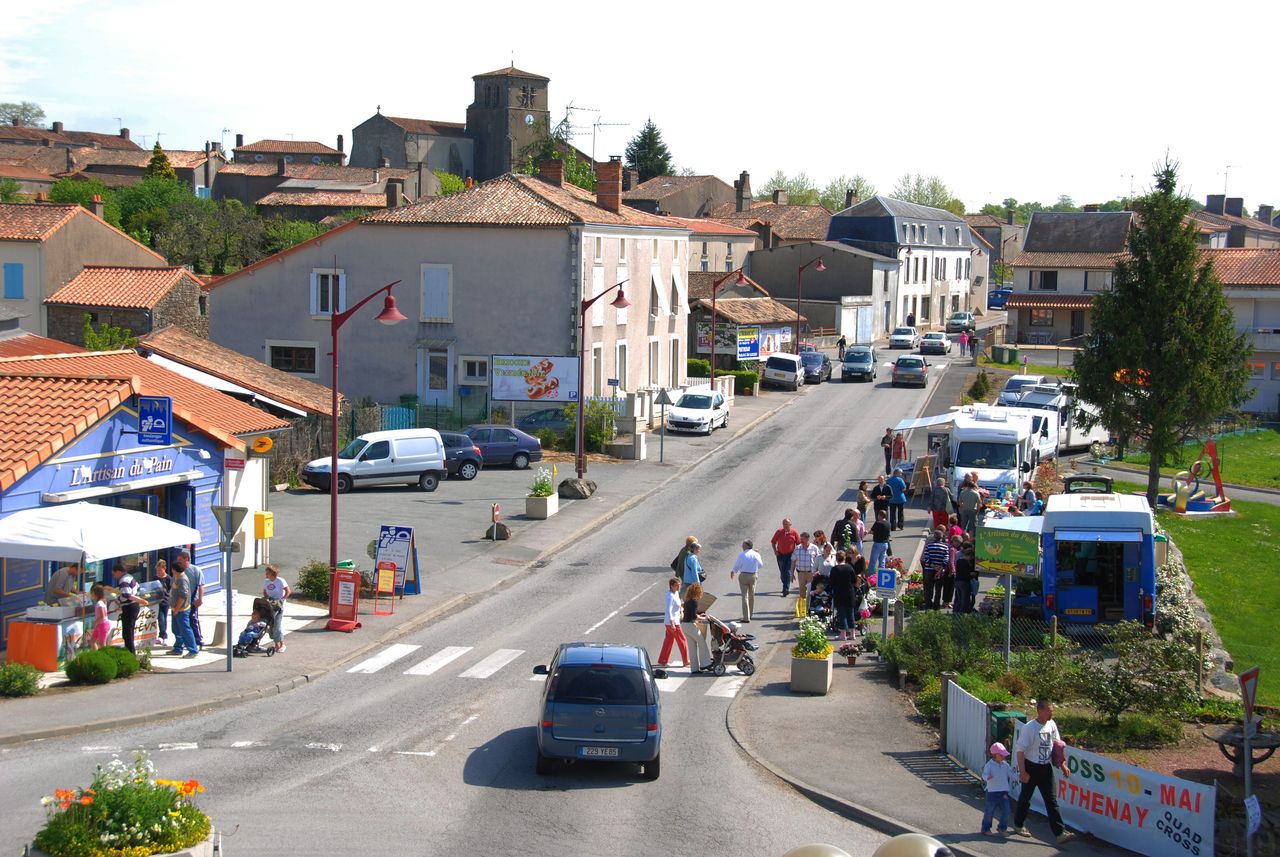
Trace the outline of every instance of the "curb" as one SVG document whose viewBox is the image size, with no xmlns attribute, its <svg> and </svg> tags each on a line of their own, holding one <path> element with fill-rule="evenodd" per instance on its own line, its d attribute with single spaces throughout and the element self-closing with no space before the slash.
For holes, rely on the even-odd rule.
<svg viewBox="0 0 1280 857">
<path fill-rule="evenodd" d="M 1108 463 L 1095 465 L 1089 460 L 1081 456 L 1070 458 L 1079 465 L 1094 466 L 1101 470 L 1110 470 L 1115 472 L 1124 473 L 1145 477 L 1148 475 L 1146 470 L 1127 466 Z M 1280 489 L 1258 486 L 1251 486 L 1224 482 L 1223 487 L 1227 489 L 1271 495 L 1280 498 Z M 1171 478 L 1170 475 L 1161 473 L 1161 480 Z"/>
<path fill-rule="evenodd" d="M 157 719 L 206 713 L 257 699 L 281 694 L 310 683 L 381 646 L 388 640 L 414 631 L 470 601 L 476 601 L 532 572 L 535 565 L 608 522 L 615 519 L 664 488 L 677 478 L 735 442 L 752 429 L 797 400 L 793 397 L 767 411 L 745 426 L 734 436 L 685 465 L 679 467 L 665 480 L 643 493 L 630 498 L 543 551 L 512 573 L 479 590 L 453 596 L 421 614 L 390 629 L 327 666 L 292 678 L 196 703 L 67 726 L 63 726 L 16 735 L 0 735 L 0 746 L 153 723 Z"/>
</svg>

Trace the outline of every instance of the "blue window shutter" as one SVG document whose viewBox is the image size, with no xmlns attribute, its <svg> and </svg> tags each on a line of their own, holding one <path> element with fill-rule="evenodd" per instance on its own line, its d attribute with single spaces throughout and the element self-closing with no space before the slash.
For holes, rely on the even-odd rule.
<svg viewBox="0 0 1280 857">
<path fill-rule="evenodd" d="M 22 263 L 4 263 L 3 267 L 4 285 L 4 299 L 17 300 L 24 300 L 24 267 Z"/>
</svg>

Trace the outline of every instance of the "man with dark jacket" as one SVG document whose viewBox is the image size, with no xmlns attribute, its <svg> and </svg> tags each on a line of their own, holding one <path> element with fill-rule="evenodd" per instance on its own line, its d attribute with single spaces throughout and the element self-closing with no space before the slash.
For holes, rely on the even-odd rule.
<svg viewBox="0 0 1280 857">
<path fill-rule="evenodd" d="M 839 552 L 845 550 L 850 546 L 856 546 L 858 540 L 855 526 L 853 520 L 855 509 L 847 508 L 842 519 L 834 524 L 831 531 L 831 542 Z"/>
<path fill-rule="evenodd" d="M 885 476 L 891 474 L 892 457 L 893 435 L 891 428 L 886 428 L 883 436 L 880 442 L 884 456 L 885 462 Z"/>
</svg>

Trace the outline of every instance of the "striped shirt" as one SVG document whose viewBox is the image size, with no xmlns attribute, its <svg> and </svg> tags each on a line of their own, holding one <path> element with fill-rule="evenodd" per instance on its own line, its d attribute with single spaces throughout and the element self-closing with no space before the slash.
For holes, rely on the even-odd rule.
<svg viewBox="0 0 1280 857">
<path fill-rule="evenodd" d="M 949 564 L 949 546 L 943 541 L 934 541 L 927 544 L 923 550 L 921 561 L 922 567 L 943 571 L 947 569 Z"/>
<path fill-rule="evenodd" d="M 792 554 L 793 570 L 799 572 L 813 572 L 818 569 L 822 561 L 820 548 L 815 544 L 811 542 L 807 548 L 802 544 L 796 547 Z"/>
</svg>

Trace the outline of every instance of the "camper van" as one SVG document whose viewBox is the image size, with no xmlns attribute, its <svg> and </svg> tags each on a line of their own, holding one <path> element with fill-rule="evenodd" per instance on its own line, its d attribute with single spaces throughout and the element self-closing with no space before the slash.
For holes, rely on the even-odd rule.
<svg viewBox="0 0 1280 857">
<path fill-rule="evenodd" d="M 1025 388 L 1011 407 L 1056 411 L 1059 415 L 1060 430 L 1059 435 L 1059 451 L 1088 447 L 1093 441 L 1106 442 L 1109 438 L 1109 431 L 1101 425 L 1086 430 L 1080 422 L 1080 411 L 1097 412 L 1091 407 L 1077 398 L 1075 385 L 1037 384 Z"/>
<path fill-rule="evenodd" d="M 944 448 L 943 464 L 950 484 L 957 495 L 966 474 L 977 471 L 980 486 L 996 494 L 1007 488 L 1016 489 L 1033 469 L 1037 456 L 1032 432 L 1033 416 L 1031 412 L 999 407 L 970 407 L 954 412 L 951 418 L 952 426 L 948 443 Z"/>
</svg>

